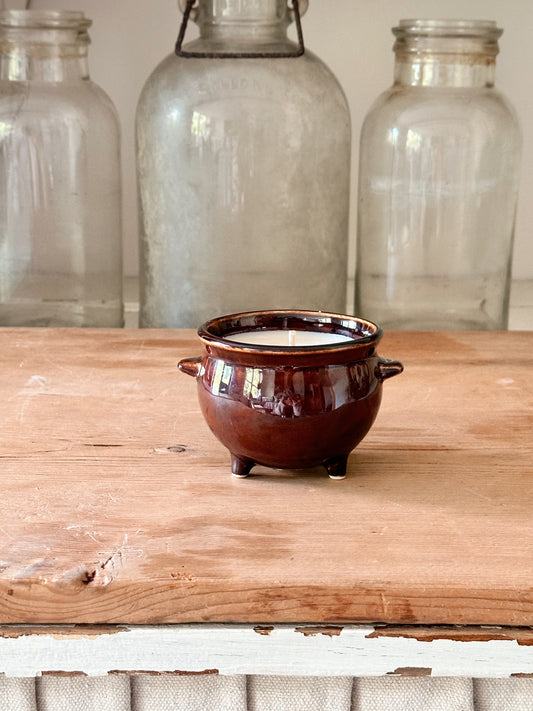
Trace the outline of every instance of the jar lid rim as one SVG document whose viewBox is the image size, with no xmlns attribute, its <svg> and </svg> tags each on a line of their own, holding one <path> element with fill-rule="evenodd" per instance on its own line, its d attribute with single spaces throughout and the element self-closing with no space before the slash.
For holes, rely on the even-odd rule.
<svg viewBox="0 0 533 711">
<path fill-rule="evenodd" d="M 491 20 L 441 19 L 408 19 L 400 19 L 397 26 L 392 28 L 392 32 L 396 36 L 411 35 L 424 35 L 442 37 L 488 37 L 496 39 L 503 33 L 503 29 L 498 27 L 497 23 Z"/>
<path fill-rule="evenodd" d="M 83 12 L 70 10 L 0 10 L 0 27 L 17 28 L 50 29 L 71 29 L 84 30 L 91 26 L 92 22 Z"/>
</svg>

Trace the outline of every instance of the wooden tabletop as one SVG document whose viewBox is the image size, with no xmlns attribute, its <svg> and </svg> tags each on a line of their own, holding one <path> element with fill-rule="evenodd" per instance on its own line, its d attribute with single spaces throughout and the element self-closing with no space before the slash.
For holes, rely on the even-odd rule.
<svg viewBox="0 0 533 711">
<path fill-rule="evenodd" d="M 479 333 L 387 333 L 379 354 L 403 361 L 405 373 L 385 383 L 381 410 L 370 434 L 350 456 L 347 479 L 332 482 L 320 468 L 304 472 L 255 468 L 251 477 L 239 481 L 230 475 L 229 455 L 209 431 L 198 408 L 195 380 L 176 371 L 178 359 L 202 352 L 193 331 L 158 330 L 0 329 L 0 623 L 300 622 L 305 623 L 380 622 L 407 624 L 474 624 L 533 625 L 533 332 Z"/>
</svg>

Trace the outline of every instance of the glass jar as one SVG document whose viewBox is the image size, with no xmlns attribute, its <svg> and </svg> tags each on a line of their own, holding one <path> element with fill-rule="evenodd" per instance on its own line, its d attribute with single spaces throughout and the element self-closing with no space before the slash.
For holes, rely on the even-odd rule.
<svg viewBox="0 0 533 711">
<path fill-rule="evenodd" d="M 194 327 L 217 315 L 254 309 L 301 308 L 344 311 L 346 306 L 346 264 L 349 198 L 350 120 L 346 99 L 338 82 L 320 59 L 287 38 L 287 29 L 299 7 L 289 8 L 286 0 L 200 0 L 190 13 L 200 28 L 199 38 L 183 46 L 184 56 L 169 55 L 153 72 L 142 91 L 137 110 L 137 158 L 141 219 L 141 326 L 170 327 Z M 308 5 L 300 0 L 302 11 Z"/>
<path fill-rule="evenodd" d="M 393 31 L 396 37 L 394 85 L 377 99 L 366 118 L 361 132 L 356 281 L 356 313 L 391 329 L 498 329 L 507 328 L 512 251 L 521 141 L 516 115 L 506 99 L 494 88 L 495 59 L 501 30 L 492 21 L 404 20 Z"/>
<path fill-rule="evenodd" d="M 123 326 L 121 247 L 121 202 L 119 128 L 116 112 L 108 96 L 88 78 L 88 21 L 81 12 L 42 10 L 2 10 L 0 14 L 0 326 Z"/>
</svg>

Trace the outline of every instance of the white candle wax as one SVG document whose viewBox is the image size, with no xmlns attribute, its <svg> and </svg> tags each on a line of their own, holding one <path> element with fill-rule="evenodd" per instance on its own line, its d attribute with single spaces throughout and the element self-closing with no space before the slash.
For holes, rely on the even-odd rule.
<svg viewBox="0 0 533 711">
<path fill-rule="evenodd" d="M 307 331 L 284 329 L 271 330 L 252 330 L 224 336 L 225 339 L 235 342 L 243 344 L 296 347 L 305 346 L 321 346 L 339 343 L 354 341 L 353 338 L 341 334 L 312 331 Z"/>
</svg>

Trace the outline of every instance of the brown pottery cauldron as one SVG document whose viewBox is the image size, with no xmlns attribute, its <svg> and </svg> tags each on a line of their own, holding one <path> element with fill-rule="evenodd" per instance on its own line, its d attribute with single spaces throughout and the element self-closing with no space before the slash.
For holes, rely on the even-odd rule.
<svg viewBox="0 0 533 711">
<path fill-rule="evenodd" d="M 380 358 L 375 350 L 383 332 L 379 326 L 366 320 L 349 316 L 309 311 L 259 311 L 219 317 L 204 323 L 197 332 L 206 349 L 202 357 L 183 359 L 178 365 L 179 369 L 197 379 L 200 406 L 210 429 L 231 454 L 233 475 L 246 477 L 255 464 L 278 468 L 304 468 L 323 465 L 331 478 L 340 479 L 345 476 L 348 455 L 367 433 L 374 421 L 380 405 L 383 381 L 403 371 L 401 362 Z M 291 336 L 284 345 L 272 345 L 286 330 Z M 318 340 L 316 345 L 298 345 L 298 339 Z M 253 337 L 263 339 L 266 343 L 245 343 Z M 341 342 L 328 342 L 345 337 Z"/>
</svg>

